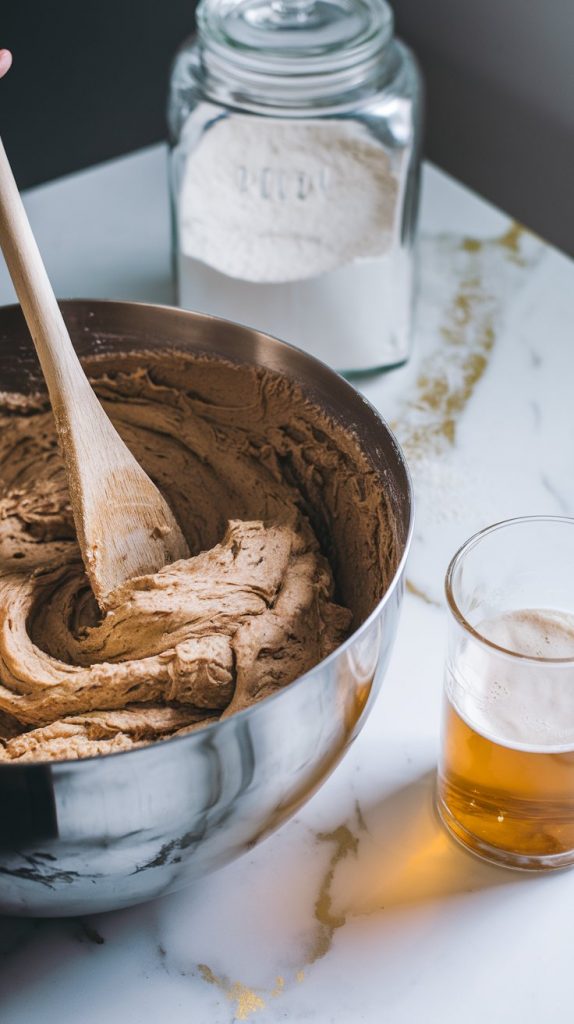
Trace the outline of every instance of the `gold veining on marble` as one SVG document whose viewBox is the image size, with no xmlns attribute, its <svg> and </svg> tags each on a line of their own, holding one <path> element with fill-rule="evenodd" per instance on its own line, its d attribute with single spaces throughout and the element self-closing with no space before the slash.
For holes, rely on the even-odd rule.
<svg viewBox="0 0 574 1024">
<path fill-rule="evenodd" d="M 487 368 L 496 338 L 497 300 L 484 282 L 483 258 L 487 250 L 502 250 L 509 261 L 520 266 L 527 266 L 520 246 L 526 229 L 513 222 L 502 235 L 493 239 L 462 238 L 458 244 L 453 244 L 453 273 L 456 263 L 456 254 L 463 259 L 458 287 L 447 308 L 439 328 L 442 345 L 425 359 L 412 396 L 407 399 L 401 415 L 393 425 L 408 458 L 413 461 L 450 447 L 455 444 L 457 423 Z"/>
<path fill-rule="evenodd" d="M 246 1021 L 254 1014 L 266 1008 L 266 998 L 279 998 L 286 993 L 286 980 L 284 976 L 277 975 L 272 989 L 253 988 L 238 981 L 230 981 L 226 976 L 218 975 L 206 964 L 198 964 L 197 968 L 203 980 L 207 983 L 217 988 L 234 1006 L 234 1020 L 241 1021 Z M 298 969 L 295 975 L 295 981 L 300 984 L 306 976 L 304 970 Z"/>
<path fill-rule="evenodd" d="M 319 892 L 315 902 L 314 911 L 315 918 L 319 925 L 319 931 L 306 962 L 310 965 L 325 956 L 331 947 L 335 931 L 346 923 L 346 914 L 338 913 L 334 910 L 331 890 L 337 865 L 350 854 L 356 855 L 358 847 L 358 840 L 345 823 L 332 831 L 317 834 L 317 841 L 335 845 L 320 886 Z"/>
<path fill-rule="evenodd" d="M 471 252 L 480 252 L 484 244 L 482 239 L 467 236 L 463 238 L 461 245 L 462 251 Z"/>
<path fill-rule="evenodd" d="M 411 580 L 407 578 L 405 583 L 406 591 L 412 595 L 420 599 L 425 603 L 431 606 L 439 608 L 441 607 L 440 602 L 431 597 L 428 593 L 418 586 Z"/>
<path fill-rule="evenodd" d="M 498 245 L 505 249 L 509 258 L 520 266 L 524 266 L 525 262 L 521 252 L 520 244 L 523 237 L 527 232 L 524 226 L 513 220 L 508 229 L 498 240 Z"/>
<path fill-rule="evenodd" d="M 420 375 L 417 384 L 417 394 L 414 400 L 418 410 L 429 413 L 426 428 L 422 437 L 419 428 L 404 440 L 407 456 L 413 457 L 420 449 L 422 440 L 425 447 L 440 447 L 441 439 L 451 445 L 455 443 L 456 423 L 484 373 L 495 341 L 494 325 L 490 311 L 484 311 L 483 318 L 479 316 L 483 295 L 474 278 L 461 281 L 459 291 L 453 300 L 441 332 L 445 345 L 466 350 L 459 364 L 459 381 L 455 386 L 449 381 L 448 366 L 438 367 Z M 468 326 L 474 324 L 473 338 L 468 338 Z"/>
<path fill-rule="evenodd" d="M 277 976 L 274 987 L 271 992 L 271 997 L 278 997 L 284 991 L 285 985 L 285 979 L 281 976 Z"/>
<path fill-rule="evenodd" d="M 261 996 L 253 989 L 238 981 L 230 982 L 227 978 L 216 975 L 207 964 L 198 964 L 198 969 L 204 981 L 218 988 L 234 1006 L 234 1018 L 239 1021 L 246 1021 L 254 1013 L 264 1009 L 266 1004 Z"/>
<path fill-rule="evenodd" d="M 524 226 L 516 221 L 511 221 L 507 230 L 500 237 L 493 239 L 494 244 L 506 250 L 508 255 L 511 260 L 519 265 L 525 265 L 520 246 L 522 237 L 527 234 L 532 234 Z M 462 239 L 461 248 L 466 252 L 475 253 L 480 251 L 492 241 L 488 239 L 482 239 L 470 236 L 467 236 Z"/>
</svg>

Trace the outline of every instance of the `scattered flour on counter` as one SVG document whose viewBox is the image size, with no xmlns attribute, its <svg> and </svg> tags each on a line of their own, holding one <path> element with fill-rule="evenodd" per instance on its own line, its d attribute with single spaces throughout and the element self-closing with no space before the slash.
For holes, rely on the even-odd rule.
<svg viewBox="0 0 574 1024">
<path fill-rule="evenodd" d="M 462 465 L 460 459 L 450 453 L 446 453 L 439 456 L 415 460 L 411 467 L 414 484 L 417 509 L 423 522 L 429 525 L 436 525 L 464 521 L 473 523 L 477 509 L 485 514 L 485 489 L 483 475 L 483 468 L 466 462 Z"/>
</svg>

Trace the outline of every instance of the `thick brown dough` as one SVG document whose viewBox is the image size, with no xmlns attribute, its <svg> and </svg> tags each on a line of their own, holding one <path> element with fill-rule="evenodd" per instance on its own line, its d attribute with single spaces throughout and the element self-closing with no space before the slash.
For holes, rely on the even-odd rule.
<svg viewBox="0 0 574 1024">
<path fill-rule="evenodd" d="M 79 558 L 64 476 L 50 412 L 42 398 L 25 403 L 5 395 L 0 430 L 0 762 L 80 757 L 126 749 L 194 729 L 245 707 L 293 681 L 336 648 L 349 631 L 352 613 L 335 602 L 333 572 L 318 543 L 336 564 L 338 544 L 349 543 L 382 589 L 393 546 L 384 499 L 351 434 L 334 425 L 295 388 L 278 375 L 205 358 L 141 353 L 136 357 L 108 357 L 91 362 L 96 389 L 127 443 L 170 501 L 192 549 L 192 557 L 123 585 L 114 592 L 109 611 L 100 619 Z M 363 592 L 342 572 L 339 582 L 359 621 L 380 596 L 373 584 Z M 373 572 L 372 560 L 379 560 L 379 575 Z"/>
</svg>

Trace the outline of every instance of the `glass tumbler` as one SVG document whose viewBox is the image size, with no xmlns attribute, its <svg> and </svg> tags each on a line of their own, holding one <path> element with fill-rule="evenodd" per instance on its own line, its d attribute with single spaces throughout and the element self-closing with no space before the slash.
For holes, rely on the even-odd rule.
<svg viewBox="0 0 574 1024">
<path fill-rule="evenodd" d="M 449 625 L 441 744 L 437 786 L 437 807 L 445 826 L 465 847 L 488 860 L 511 867 L 533 870 L 561 868 L 574 863 L 574 519 L 559 517 L 526 517 L 496 524 L 473 536 L 455 555 L 447 571 L 446 585 Z"/>
</svg>

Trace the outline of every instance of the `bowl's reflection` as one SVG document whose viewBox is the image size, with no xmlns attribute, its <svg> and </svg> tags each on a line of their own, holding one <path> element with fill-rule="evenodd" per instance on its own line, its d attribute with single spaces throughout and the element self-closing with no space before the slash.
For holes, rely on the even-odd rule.
<svg viewBox="0 0 574 1024">
<path fill-rule="evenodd" d="M 389 499 L 398 538 L 394 576 L 377 608 L 338 650 L 292 685 L 249 709 L 198 732 L 131 752 L 71 762 L 0 765 L 0 911 L 23 915 L 66 915 L 92 913 L 126 906 L 167 893 L 233 859 L 286 820 L 329 774 L 362 724 L 383 678 L 395 635 L 402 596 L 404 567 L 412 525 L 412 498 L 408 474 L 402 454 L 384 421 L 343 379 L 307 355 L 249 329 L 193 313 L 127 303 L 69 302 L 62 306 L 79 353 L 171 347 L 215 353 L 240 362 L 264 365 L 298 380 L 331 415 L 352 426 Z M 4 390 L 31 390 L 39 373 L 19 310 L 10 306 L 0 311 L 0 387 Z"/>
</svg>

